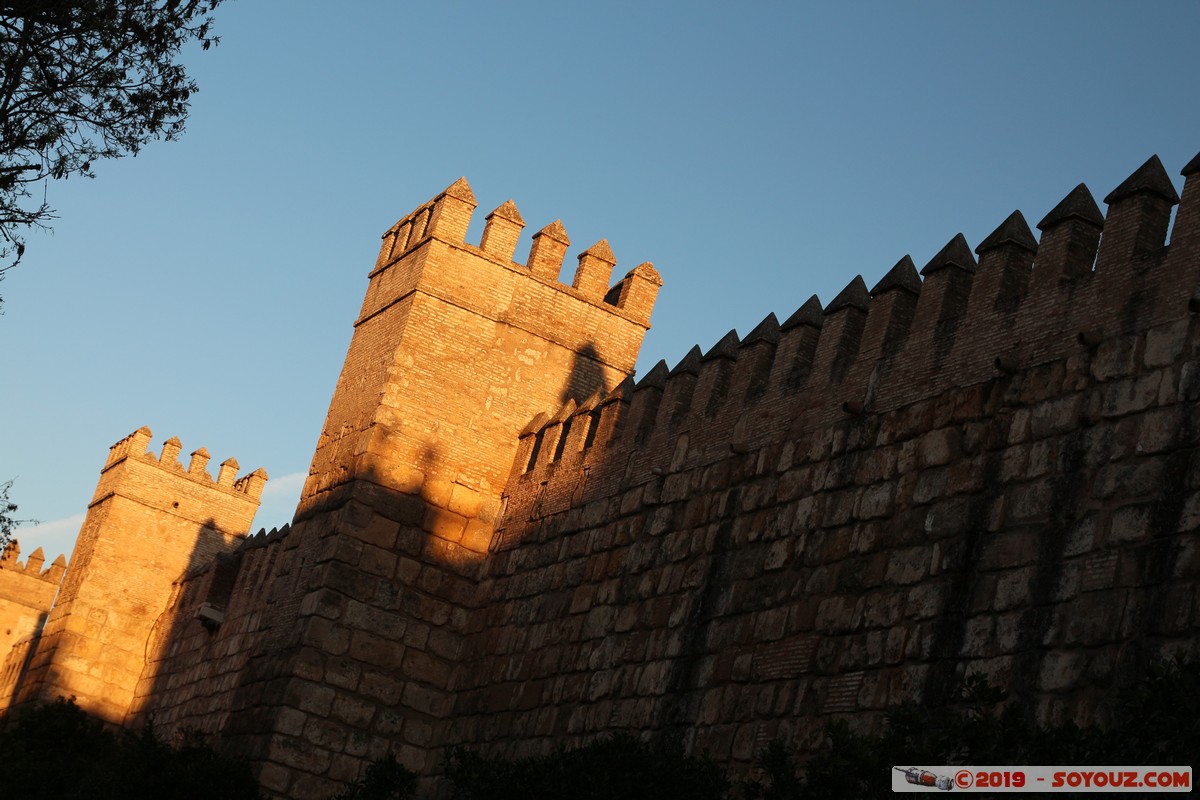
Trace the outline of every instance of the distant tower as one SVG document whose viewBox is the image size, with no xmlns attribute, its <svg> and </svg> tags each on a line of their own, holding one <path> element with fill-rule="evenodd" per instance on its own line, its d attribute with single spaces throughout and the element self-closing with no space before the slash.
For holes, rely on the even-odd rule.
<svg viewBox="0 0 1200 800">
<path fill-rule="evenodd" d="M 261 469 L 235 481 L 238 463 L 231 458 L 222 463 L 215 482 L 205 470 L 210 455 L 202 448 L 194 452 L 187 470 L 177 460 L 182 445 L 175 437 L 165 442 L 160 456 L 145 451 L 153 435 L 145 426 L 111 447 L 62 585 L 16 702 L 74 697 L 81 707 L 110 721 L 123 722 L 144 665 L 147 640 L 168 602 L 174 582 L 191 566 L 208 563 L 217 553 L 233 548 L 248 532 L 267 477 Z"/>
</svg>

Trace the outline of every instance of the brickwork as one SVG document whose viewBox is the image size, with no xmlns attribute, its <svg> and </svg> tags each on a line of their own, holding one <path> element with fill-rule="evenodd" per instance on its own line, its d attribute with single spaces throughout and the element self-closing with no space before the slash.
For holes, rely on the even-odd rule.
<svg viewBox="0 0 1200 800">
<path fill-rule="evenodd" d="M 515 757 L 613 732 L 631 731 L 705 751 L 740 771 L 772 737 L 805 747 L 835 715 L 867 731 L 898 701 L 945 702 L 958 676 L 980 671 L 1050 720 L 1104 721 L 1116 692 L 1154 657 L 1181 651 L 1200 658 L 1198 530 L 1200 513 L 1200 156 L 1185 167 L 1182 199 L 1154 157 L 1106 197 L 1107 215 L 1082 183 L 1039 222 L 1040 240 L 1016 211 L 974 249 L 958 234 L 919 271 L 907 255 L 872 288 L 857 276 L 825 307 L 814 296 L 781 324 L 772 314 L 743 338 L 732 331 L 707 350 L 695 348 L 671 369 L 662 361 L 635 384 L 630 375 L 661 279 L 648 263 L 608 286 L 616 260 L 605 240 L 583 251 L 571 286 L 556 282 L 570 239 L 557 221 L 536 233 L 525 265 L 512 260 L 524 220 L 511 200 L 490 213 L 479 246 L 463 241 L 476 200 L 461 180 L 387 230 L 292 526 L 241 539 L 245 505 L 227 504 L 236 491 L 194 497 L 207 509 L 205 545 L 166 546 L 173 567 L 130 572 L 124 563 L 166 511 L 162 459 L 139 455 L 149 437 L 113 448 L 62 592 L 30 664 L 59 663 L 67 678 L 39 678 L 46 687 L 77 685 L 76 671 L 122 676 L 97 693 L 118 718 L 203 729 L 257 764 L 264 789 L 278 798 L 325 798 L 388 750 L 425 775 L 435 775 L 443 746 L 460 743 Z M 159 585 L 136 626 L 74 628 L 116 608 L 111 581 L 89 580 L 101 565 Z M 99 641 L 127 649 L 141 645 L 134 682 L 93 650 Z"/>
<path fill-rule="evenodd" d="M 512 200 L 490 213 L 479 247 L 463 241 L 476 198 L 462 179 L 387 230 L 296 516 L 279 548 L 290 560 L 288 576 L 269 579 L 245 618 L 235 615 L 205 633 L 195 623 L 169 635 L 148 667 L 139 690 L 154 717 L 220 730 L 262 761 L 265 788 L 285 796 L 324 796 L 357 775 L 364 762 L 392 750 L 421 772 L 435 768 L 444 736 L 442 723 L 453 702 L 452 676 L 462 652 L 467 616 L 521 431 L 541 407 L 596 398 L 630 377 L 661 279 L 650 264 L 639 265 L 610 289 L 609 282 L 616 260 L 605 240 L 582 252 L 572 286 L 557 281 L 570 239 L 557 221 L 535 234 L 527 265 L 511 260 L 523 221 Z M 177 596 L 179 620 L 196 616 L 210 591 L 205 576 L 188 579 Z M 231 675 L 231 693 L 218 701 L 206 690 L 210 675 Z M 248 566 L 235 568 L 239 588 Z M 230 722 L 211 712 L 215 701 Z"/>
<path fill-rule="evenodd" d="M 44 570 L 45 555 L 40 547 L 34 550 L 24 562 L 19 560 L 20 548 L 17 540 L 12 540 L 0 556 L 0 652 L 4 657 L 0 671 L 0 707 L 6 706 L 23 675 L 30 642 L 39 634 L 53 603 L 66 567 L 66 560 L 61 554 Z M 22 647 L 14 648 L 20 642 Z"/>
<path fill-rule="evenodd" d="M 146 451 L 152 432 L 143 427 L 112 447 L 76 544 L 72 560 L 14 702 L 19 703 L 73 696 L 82 708 L 117 722 L 125 720 L 146 661 L 147 643 L 162 619 L 174 583 L 188 567 L 208 563 L 217 553 L 231 549 L 247 533 L 267 476 L 261 469 L 235 481 L 238 464 L 231 458 L 222 463 L 215 482 L 207 472 L 208 453 L 202 448 L 193 453 L 187 470 L 176 460 L 182 448 L 177 438 L 167 439 L 158 455 Z"/>
</svg>

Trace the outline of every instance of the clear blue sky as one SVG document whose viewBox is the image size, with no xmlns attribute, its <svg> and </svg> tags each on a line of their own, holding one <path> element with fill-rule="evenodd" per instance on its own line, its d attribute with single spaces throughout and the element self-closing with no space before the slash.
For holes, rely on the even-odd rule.
<svg viewBox="0 0 1200 800">
<path fill-rule="evenodd" d="M 1200 148 L 1200 2 L 785 2 L 423 3 L 232 0 L 217 14 L 218 49 L 185 57 L 200 87 L 183 141 L 150 145 L 138 158 L 99 164 L 97 179 L 52 184 L 47 198 L 60 214 L 52 234 L 31 236 L 25 262 L 0 285 L 5 302 L 0 322 L 0 479 L 16 477 L 12 498 L 43 526 L 20 529 L 21 549 L 68 553 L 110 445 L 145 423 L 160 442 L 179 435 L 186 453 L 205 445 L 217 462 L 233 454 L 246 471 L 263 465 L 272 477 L 255 528 L 288 522 L 326 411 L 383 229 L 464 174 L 479 200 L 474 238 L 485 214 L 511 196 L 532 231 L 560 217 L 572 240 L 572 256 L 606 236 L 619 260 L 616 276 L 649 259 L 666 280 L 638 368 L 642 375 L 661 357 L 674 365 L 694 343 L 707 349 L 732 327 L 744 335 L 770 311 L 784 318 L 815 292 L 826 303 L 858 273 L 872 285 L 906 252 L 921 266 L 960 230 L 974 246 L 1016 207 L 1034 224 L 1081 180 L 1100 199 L 1153 153 L 1159 154 L 1173 177 Z"/>
</svg>

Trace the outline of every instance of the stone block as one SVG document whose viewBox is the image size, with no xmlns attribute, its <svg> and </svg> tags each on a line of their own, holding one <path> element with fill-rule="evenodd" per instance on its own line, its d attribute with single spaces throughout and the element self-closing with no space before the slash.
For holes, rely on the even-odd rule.
<svg viewBox="0 0 1200 800">
<path fill-rule="evenodd" d="M 887 583 L 895 585 L 907 585 L 916 583 L 924 579 L 929 573 L 932 549 L 924 545 L 892 551 L 885 577 Z"/>
<path fill-rule="evenodd" d="M 340 622 L 317 617 L 310 617 L 306 623 L 303 640 L 305 644 L 320 652 L 334 656 L 345 653 L 349 647 L 350 637 L 350 631 Z"/>
<path fill-rule="evenodd" d="M 993 617 L 984 615 L 973 617 L 967 620 L 964 626 L 963 639 L 960 652 L 963 657 L 970 658 L 977 658 L 989 655 L 992 648 L 992 636 L 994 625 Z"/>
<path fill-rule="evenodd" d="M 1032 438 L 1036 440 L 1071 431 L 1078 426 L 1080 399 L 1080 395 L 1069 395 L 1040 403 L 1031 409 L 1030 432 Z"/>
<path fill-rule="evenodd" d="M 1109 526 L 1109 541 L 1114 543 L 1139 541 L 1148 537 L 1151 533 L 1149 529 L 1152 516 L 1152 504 L 1133 504 L 1121 507 L 1112 513 Z"/>
<path fill-rule="evenodd" d="M 286 736 L 300 736 L 308 717 L 306 713 L 298 709 L 290 707 L 282 707 L 276 715 L 274 725 L 276 731 Z"/>
<path fill-rule="evenodd" d="M 284 796 L 290 784 L 292 771 L 280 764 L 267 762 L 262 765 L 258 772 L 258 781 L 261 787 Z"/>
<path fill-rule="evenodd" d="M 905 603 L 905 614 L 908 618 L 916 620 L 928 619 L 940 614 L 944 601 L 942 588 L 938 584 L 924 583 L 912 587 L 908 591 Z"/>
<path fill-rule="evenodd" d="M 1084 667 L 1083 654 L 1076 652 L 1052 651 L 1043 655 L 1038 682 L 1041 689 L 1048 692 L 1063 691 L 1076 685 Z"/>
<path fill-rule="evenodd" d="M 917 463 L 922 468 L 934 467 L 948 464 L 958 456 L 960 451 L 962 432 L 958 426 L 942 428 L 928 433 L 918 439 L 917 450 Z"/>
<path fill-rule="evenodd" d="M 917 504 L 925 504 L 948 495 L 947 483 L 950 472 L 948 467 L 937 467 L 922 471 L 919 475 L 912 493 L 912 501 Z"/>
<path fill-rule="evenodd" d="M 1149 411 L 1141 415 L 1138 421 L 1137 443 L 1135 449 L 1138 454 L 1156 453 L 1172 448 L 1178 444 L 1180 436 L 1183 432 L 1184 410 L 1183 406 L 1174 406 Z"/>
<path fill-rule="evenodd" d="M 351 659 L 344 657 L 328 659 L 324 675 L 325 681 L 332 686 L 353 691 L 357 688 L 362 672 L 361 666 Z"/>
<path fill-rule="evenodd" d="M 394 573 L 396 565 L 397 557 L 394 553 L 372 546 L 364 546 L 359 561 L 359 567 L 366 573 L 390 578 Z"/>
<path fill-rule="evenodd" d="M 466 528 L 467 519 L 463 516 L 434 505 L 430 505 L 425 516 L 423 527 L 430 535 L 448 542 L 456 543 L 460 541 Z"/>
<path fill-rule="evenodd" d="M 408 684 L 404 689 L 402 701 L 409 709 L 441 719 L 446 713 L 446 694 L 428 686 L 419 686 L 415 684 Z"/>
<path fill-rule="evenodd" d="M 367 697 L 372 698 L 387 706 L 394 705 L 399 699 L 404 687 L 403 682 L 391 673 L 367 670 L 364 671 L 359 683 L 359 692 Z"/>
<path fill-rule="evenodd" d="M 1158 459 L 1140 459 L 1133 461 L 1123 461 L 1102 467 L 1092 485 L 1092 496 L 1099 499 L 1104 499 L 1115 496 L 1129 498 L 1155 493 L 1159 490 L 1163 464 Z"/>
<path fill-rule="evenodd" d="M 855 516 L 863 520 L 889 517 L 893 513 L 896 490 L 895 484 L 890 482 L 877 484 L 863 489 L 859 496 Z"/>
<path fill-rule="evenodd" d="M 1042 534 L 1036 529 L 1001 532 L 981 537 L 979 545 L 977 561 L 979 569 L 984 571 L 1003 570 L 1036 562 L 1038 556 L 1037 537 Z"/>
<path fill-rule="evenodd" d="M 1137 336 L 1123 336 L 1106 339 L 1098 345 L 1091 363 L 1091 370 L 1094 377 L 1101 382 L 1129 375 L 1136 369 Z"/>
<path fill-rule="evenodd" d="M 342 751 L 349 732 L 344 725 L 336 721 L 313 718 L 309 718 L 305 726 L 303 737 L 307 741 L 323 751 L 333 753 Z"/>
<path fill-rule="evenodd" d="M 1148 375 L 1128 378 L 1108 384 L 1104 390 L 1102 412 L 1105 417 L 1118 417 L 1144 410 L 1156 401 L 1162 379 L 1158 372 Z"/>
<path fill-rule="evenodd" d="M 855 498 L 853 490 L 843 490 L 827 493 L 824 497 L 824 509 L 820 524 L 824 527 L 835 527 L 843 525 L 849 522 L 853 515 Z"/>
<path fill-rule="evenodd" d="M 1006 493 L 1006 505 L 1010 522 L 1021 523 L 1044 519 L 1056 510 L 1054 499 L 1054 487 L 1050 480 L 1043 479 L 1030 483 L 1010 487 Z"/>
<path fill-rule="evenodd" d="M 1143 354 L 1143 364 L 1147 367 L 1167 366 L 1179 359 L 1182 354 L 1187 341 L 1190 320 L 1182 319 L 1168 325 L 1152 328 L 1146 332 Z"/>
<path fill-rule="evenodd" d="M 1027 607 L 1032 598 L 1033 582 L 1036 576 L 1036 567 L 1027 567 L 1006 571 L 997 576 L 994 605 L 995 610 L 1002 611 L 1014 608 Z"/>
<path fill-rule="evenodd" d="M 405 654 L 402 665 L 402 674 L 409 679 L 437 686 L 443 686 L 448 682 L 451 670 L 448 664 L 443 660 L 418 651 L 409 649 Z"/>
</svg>

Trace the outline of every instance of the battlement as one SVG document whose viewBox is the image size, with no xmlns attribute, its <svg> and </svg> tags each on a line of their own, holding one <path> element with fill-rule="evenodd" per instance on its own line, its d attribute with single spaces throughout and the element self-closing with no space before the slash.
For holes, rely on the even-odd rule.
<svg viewBox="0 0 1200 800">
<path fill-rule="evenodd" d="M 56 557 L 49 567 L 43 568 L 45 561 L 44 553 L 41 547 L 36 548 L 28 557 L 24 563 L 19 560 L 20 552 L 20 547 L 17 539 L 12 539 L 0 555 L 0 570 L 5 570 L 9 572 L 34 578 L 57 586 L 60 582 L 66 569 L 67 563 L 65 556 L 61 553 Z"/>
<path fill-rule="evenodd" d="M 582 251 L 571 286 L 557 280 L 570 240 L 560 220 L 534 234 L 526 265 L 512 260 L 524 221 L 513 200 L 505 201 L 489 215 L 478 246 L 464 240 L 477 199 L 463 178 L 389 228 L 369 282 L 347 356 L 297 511 L 297 521 L 323 507 L 343 502 L 349 487 L 360 480 L 440 502 L 445 486 L 454 485 L 478 498 L 483 515 L 490 519 L 511 462 L 516 435 L 538 407 L 572 398 L 577 403 L 598 391 L 609 391 L 632 373 L 662 279 L 649 261 L 636 266 L 619 282 L 609 285 L 617 260 L 606 239 Z"/>
<path fill-rule="evenodd" d="M 192 482 L 197 486 L 243 496 L 250 500 L 258 501 L 268 478 L 266 471 L 260 467 L 240 478 L 236 477 L 239 467 L 237 460 L 231 457 L 221 463 L 217 478 L 213 479 L 206 467 L 211 457 L 206 448 L 201 447 L 191 453 L 189 462 L 186 468 L 177 460 L 183 445 L 177 437 L 172 437 L 164 442 L 160 453 L 156 455 L 147 449 L 153 435 L 149 427 L 143 426 L 111 446 L 102 474 L 127 460 L 133 459 L 143 464 L 154 466 L 168 474 Z"/>
<path fill-rule="evenodd" d="M 55 607 L 31 656 L 23 697 L 75 694 L 112 718 L 199 728 L 256 757 L 264 789 L 276 797 L 325 797 L 377 755 L 392 750 L 411 768 L 433 775 L 445 746 L 479 746 L 499 755 L 528 755 L 622 731 L 658 737 L 744 770 L 773 737 L 803 752 L 835 717 L 867 730 L 899 702 L 949 703 L 956 677 L 981 672 L 1045 721 L 1102 721 L 1114 694 L 1158 654 L 1199 651 L 1196 540 L 1200 527 L 1200 155 L 1187 164 L 1180 193 L 1153 157 L 1105 196 L 1105 213 L 1082 183 L 1049 207 L 1034 230 L 1015 210 L 975 247 L 960 233 L 926 259 L 903 255 L 874 282 L 856 274 L 825 304 L 815 294 L 789 315 L 769 313 L 746 334 L 734 329 L 633 380 L 632 373 L 660 278 L 648 263 L 610 286 L 616 258 L 604 239 L 582 252 L 571 286 L 557 281 L 570 240 L 560 221 L 539 230 L 524 264 L 512 260 L 525 221 L 511 200 L 491 212 L 478 245 L 463 241 L 477 201 L 461 180 L 390 228 L 374 268 L 293 524 L 246 537 L 265 473 L 238 476 L 233 458 L 212 479 L 203 447 L 183 466 L 177 438 L 151 454 L 145 427 L 113 446 Z"/>
<path fill-rule="evenodd" d="M 477 247 L 464 241 L 477 201 L 465 178 L 460 178 L 440 194 L 415 209 L 384 232 L 380 251 L 372 277 L 418 251 L 433 238 L 461 247 L 568 295 L 649 327 L 649 318 L 662 279 L 650 262 L 641 263 L 610 287 L 610 279 L 617 262 L 607 241 L 602 239 L 578 255 L 578 265 L 569 286 L 558 281 L 566 253 L 571 243 L 561 220 L 555 220 L 533 234 L 530 250 L 524 264 L 513 260 L 517 243 L 525 223 L 513 200 L 507 200 L 487 215 L 485 227 Z"/>
<path fill-rule="evenodd" d="M 193 567 L 210 562 L 216 555 L 237 549 L 246 537 L 268 477 L 261 468 L 239 478 L 236 458 L 223 461 L 215 479 L 208 473 L 209 452 L 203 447 L 192 452 L 186 469 L 179 459 L 183 444 L 175 436 L 164 441 L 158 454 L 147 450 L 153 434 L 145 425 L 111 446 L 53 608 L 47 602 L 42 642 L 31 656 L 14 703 L 48 700 L 60 695 L 76 697 L 81 707 L 115 721 L 123 719 L 130 707 L 147 654 L 147 640 L 170 596 L 174 581 Z"/>
<path fill-rule="evenodd" d="M 641 381 L 599 397 L 586 413 L 568 403 L 536 417 L 522 432 L 511 476 L 504 526 L 518 525 L 591 498 L 616 495 L 625 487 L 684 468 L 713 462 L 785 436 L 821 430 L 850 417 L 900 409 L 955 387 L 977 384 L 1064 358 L 1087 357 L 1133 331 L 1187 317 L 1193 292 L 1176 289 L 1200 285 L 1200 155 L 1184 168 L 1185 186 L 1180 199 L 1157 156 L 1151 158 L 1104 198 L 1109 212 L 1102 216 L 1087 186 L 1079 184 L 1040 221 L 1041 241 L 1036 240 L 1020 211 L 1014 211 L 972 251 L 963 234 L 957 234 L 919 270 L 907 254 L 870 290 L 860 274 L 824 308 L 814 295 L 781 325 L 771 313 L 742 340 L 732 330 L 706 351 L 694 347 L 672 369 L 660 361 Z M 1169 245 L 1166 240 L 1173 207 L 1179 205 Z"/>
</svg>

